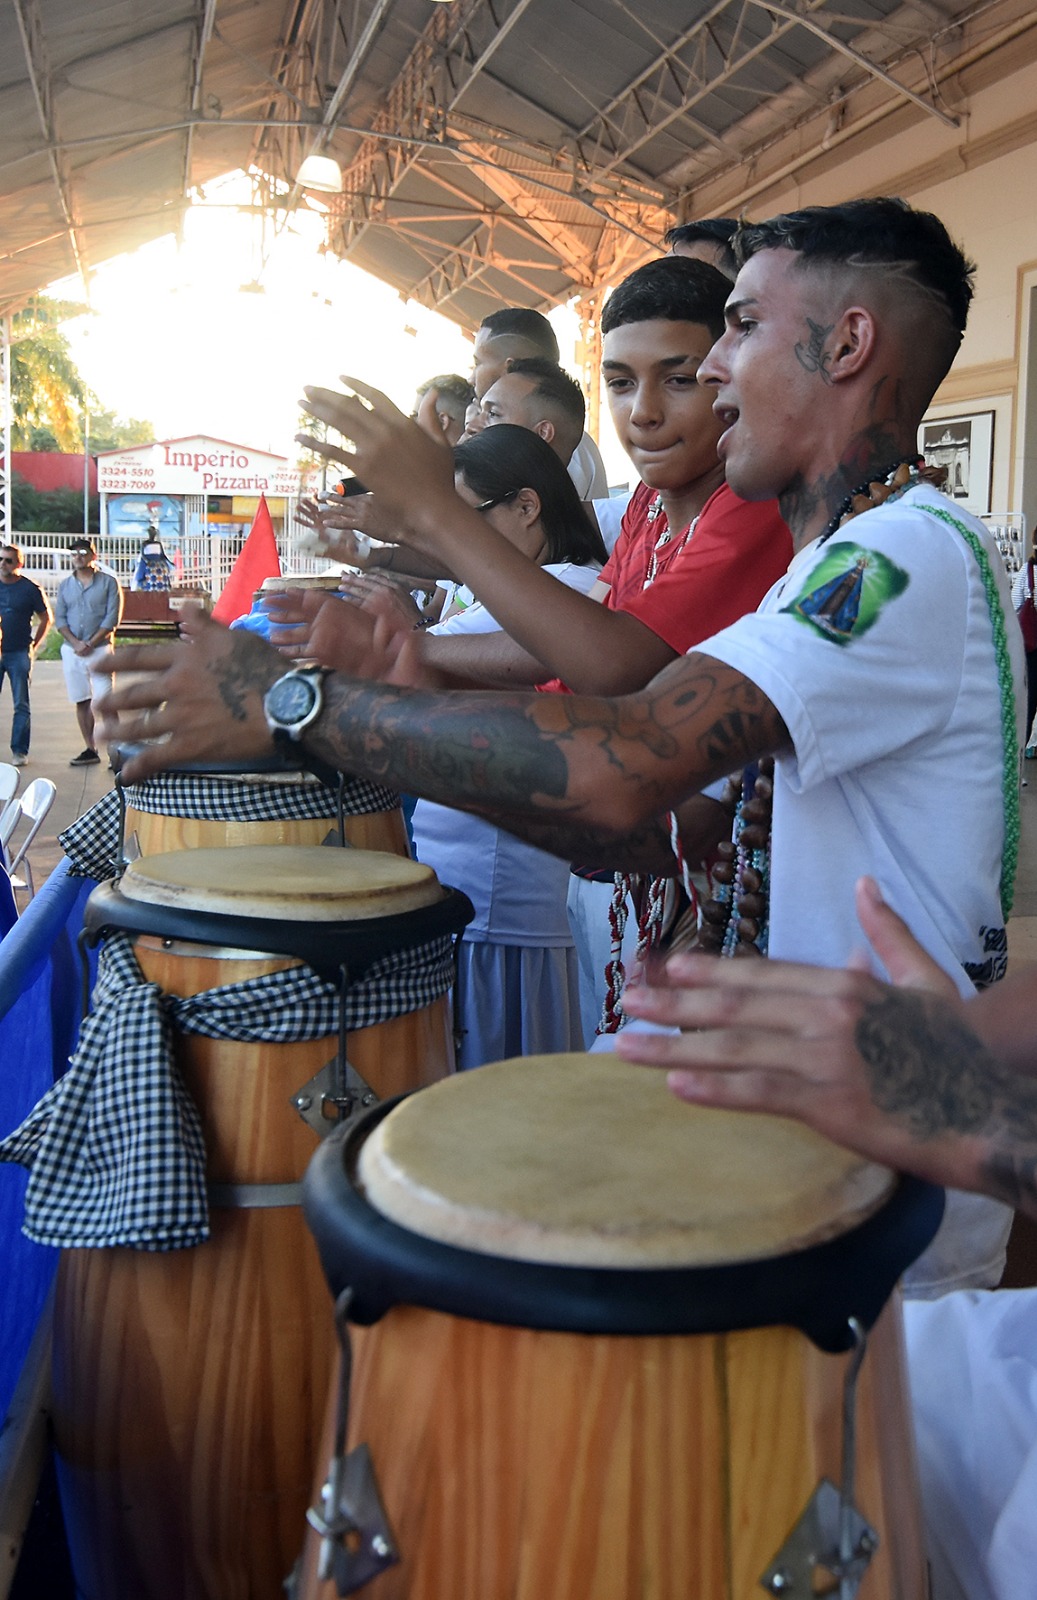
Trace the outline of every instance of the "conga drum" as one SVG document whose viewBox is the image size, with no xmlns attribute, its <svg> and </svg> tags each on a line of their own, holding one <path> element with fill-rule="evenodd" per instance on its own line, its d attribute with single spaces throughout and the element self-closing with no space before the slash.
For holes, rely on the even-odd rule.
<svg viewBox="0 0 1037 1600">
<path fill-rule="evenodd" d="M 102 962 L 116 940 L 130 938 L 145 982 L 159 986 L 174 1035 L 174 1064 L 197 1108 L 204 1139 L 211 1236 L 194 1248 L 66 1248 L 60 1260 L 55 1318 L 54 1421 L 59 1478 L 77 1588 L 84 1600 L 282 1600 L 282 1585 L 298 1554 L 333 1355 L 326 1286 L 299 1207 L 299 1181 L 319 1133 L 360 1104 L 435 1080 L 453 1069 L 447 1003 L 454 938 L 472 914 L 466 898 L 441 887 L 429 869 L 399 856 L 318 848 L 251 846 L 146 857 L 130 866 L 119 884 L 97 888 L 85 910 L 88 937 L 107 940 Z M 306 986 L 313 1023 L 282 1017 L 281 983 L 290 997 Z M 264 1042 L 260 1016 L 272 1016 L 288 1042 Z M 105 1089 L 99 1084 L 92 1115 L 104 1121 Z M 170 1181 L 170 1206 L 185 1186 L 180 1174 Z"/>
<path fill-rule="evenodd" d="M 321 1471 L 302 1566 L 302 1600 L 353 1592 L 381 1600 L 747 1600 L 756 1595 L 858 1595 L 864 1600 L 925 1600 L 927 1593 L 895 1280 L 936 1230 L 943 1193 L 863 1161 L 789 1121 L 689 1107 L 668 1094 L 663 1076 L 601 1055 L 512 1059 L 445 1081 L 377 1111 L 324 1144 L 309 1166 L 303 1200 L 351 1348 L 351 1383 L 336 1401 L 347 1450 Z"/>
<path fill-rule="evenodd" d="M 411 855 L 397 793 L 348 775 L 335 775 L 335 781 L 323 782 L 290 757 L 279 753 L 261 760 L 181 764 L 131 786 L 115 780 L 121 813 L 122 856 L 149 856 L 179 849 L 216 848 L 244 845 L 321 845 L 341 832 L 347 844 L 363 850 Z M 113 761 L 117 768 L 133 753 L 133 745 L 113 746 Z"/>
</svg>

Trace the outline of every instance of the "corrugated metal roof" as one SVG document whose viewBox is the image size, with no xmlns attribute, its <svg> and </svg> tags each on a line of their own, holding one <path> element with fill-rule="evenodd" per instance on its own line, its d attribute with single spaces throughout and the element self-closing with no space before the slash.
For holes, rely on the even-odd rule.
<svg viewBox="0 0 1037 1600">
<path fill-rule="evenodd" d="M 0 0 L 8 46 L 0 59 L 0 310 L 16 308 L 41 287 L 175 228 L 192 188 L 228 170 L 254 164 L 272 177 L 267 199 L 300 203 L 293 181 L 301 156 L 313 147 L 335 156 L 345 169 L 346 190 L 330 203 L 329 244 L 395 286 L 473 327 L 495 302 L 548 304 L 624 270 L 653 247 L 666 224 L 706 189 L 733 210 L 743 194 L 760 193 L 794 129 L 793 169 L 805 173 L 833 142 L 852 139 L 855 116 L 867 112 L 868 126 L 898 111 L 955 125 L 950 84 L 958 62 L 998 43 L 1001 24 L 1014 24 L 1014 50 L 1029 49 L 1037 20 L 1022 0 L 965 6 L 961 0 L 718 0 L 713 4 L 663 0 L 450 0 L 101 0 Z"/>
</svg>

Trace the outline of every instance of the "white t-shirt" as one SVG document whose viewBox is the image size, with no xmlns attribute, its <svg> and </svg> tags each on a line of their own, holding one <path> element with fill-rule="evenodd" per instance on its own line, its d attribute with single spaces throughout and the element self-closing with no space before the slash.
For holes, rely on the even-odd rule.
<svg viewBox="0 0 1037 1600">
<path fill-rule="evenodd" d="M 623 517 L 632 497 L 633 491 L 626 492 L 606 498 L 596 498 L 591 502 L 606 551 L 611 554 L 622 530 Z"/>
<path fill-rule="evenodd" d="M 780 712 L 792 738 L 794 754 L 777 759 L 774 796 L 769 955 L 836 967 L 864 942 L 854 911 L 854 883 L 864 871 L 875 876 L 885 897 L 965 995 L 1004 971 L 1005 941 L 998 891 L 1004 836 L 1002 718 L 990 612 L 978 562 L 961 534 L 918 507 L 953 511 L 945 496 L 921 485 L 894 503 L 856 518 L 824 544 L 805 547 L 758 609 L 698 647 L 757 683 Z M 1004 612 L 1011 610 L 1004 566 L 984 525 L 955 509 L 953 513 L 983 544 Z M 1018 628 L 1005 631 L 1018 704 L 1024 673 Z"/>
<path fill-rule="evenodd" d="M 769 955 L 776 958 L 840 967 L 865 942 L 854 911 L 854 883 L 863 872 L 875 877 L 886 899 L 964 995 L 1004 974 L 1007 945 L 998 892 L 1004 834 L 1004 751 L 999 687 L 990 610 L 979 562 L 961 533 L 920 508 L 927 505 L 958 518 L 983 545 L 1004 614 L 1011 613 L 1008 578 L 985 526 L 921 484 L 897 501 L 857 517 L 825 542 L 803 549 L 757 611 L 700 645 L 701 651 L 735 668 L 763 690 L 785 720 L 795 752 L 776 760 L 772 832 Z M 951 1194 L 941 1234 L 909 1275 L 915 1293 L 990 1281 L 1007 1235 L 1008 1209 L 981 1197 Z M 1022 695 L 1023 655 L 1018 627 L 1005 629 L 1017 706 Z M 1015 782 L 1018 733 L 1013 731 L 1010 781 Z"/>
<path fill-rule="evenodd" d="M 609 492 L 607 474 L 600 452 L 592 437 L 585 432 L 570 459 L 567 469 L 581 500 L 586 501 L 607 497 Z"/>
<path fill-rule="evenodd" d="M 432 866 L 441 882 L 464 891 L 472 901 L 476 915 L 463 934 L 466 940 L 543 948 L 573 945 L 565 907 L 569 865 L 476 817 L 429 801 L 419 800 L 412 818 L 415 854 L 420 861 Z M 436 636 L 502 631 L 489 611 L 476 602 L 427 631 Z M 600 575 L 598 567 L 564 563 L 546 565 L 543 570 L 578 592 L 587 593 Z"/>
</svg>

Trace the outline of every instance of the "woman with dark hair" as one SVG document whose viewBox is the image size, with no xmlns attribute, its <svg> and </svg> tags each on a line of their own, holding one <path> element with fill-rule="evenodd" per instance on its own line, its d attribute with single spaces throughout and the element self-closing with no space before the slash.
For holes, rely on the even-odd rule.
<svg viewBox="0 0 1037 1600">
<path fill-rule="evenodd" d="M 607 556 L 599 531 L 592 525 L 563 464 L 553 450 L 533 430 L 509 424 L 497 424 L 468 438 L 454 449 L 455 487 L 463 501 L 486 516 L 495 531 L 530 559 L 564 583 L 585 593 L 592 583 L 569 579 L 569 569 L 600 568 Z M 471 590 L 458 586 L 441 615 L 444 622 L 455 609 L 470 607 L 475 600 Z M 485 612 L 486 626 L 456 631 L 497 631 L 499 625 Z"/>
<path fill-rule="evenodd" d="M 566 912 L 568 865 L 465 812 L 419 800 L 412 817 L 416 857 L 432 866 L 442 882 L 464 890 L 473 901 L 476 915 L 460 942 L 455 1014 L 461 1038 L 457 1065 L 467 1068 L 510 1056 L 583 1049 L 577 963 Z M 455 484 L 459 496 L 488 520 L 502 537 L 559 581 L 586 594 L 595 581 L 606 553 L 560 460 L 535 433 L 500 423 L 454 448 Z M 499 632 L 498 623 L 468 590 L 460 589 L 449 617 L 428 631 L 433 636 Z"/>
<path fill-rule="evenodd" d="M 500 422 L 466 439 L 454 448 L 455 482 L 460 493 L 463 484 L 481 498 L 507 502 L 525 485 L 538 495 L 547 552 L 543 564 L 573 561 L 579 564 L 604 561 L 606 553 L 599 533 L 591 524 L 571 478 L 556 453 L 533 430 Z"/>
</svg>

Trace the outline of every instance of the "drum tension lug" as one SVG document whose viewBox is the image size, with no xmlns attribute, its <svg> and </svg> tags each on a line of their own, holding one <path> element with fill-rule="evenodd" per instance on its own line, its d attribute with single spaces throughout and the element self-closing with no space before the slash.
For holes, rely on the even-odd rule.
<svg viewBox="0 0 1037 1600">
<path fill-rule="evenodd" d="M 323 1584 L 333 1578 L 340 1597 L 349 1595 L 401 1560 L 379 1492 L 369 1447 L 362 1443 L 346 1454 L 352 1372 L 352 1349 L 348 1323 L 354 1293 L 348 1285 L 336 1299 L 335 1320 L 341 1351 L 332 1454 L 319 1505 L 307 1510 L 307 1520 L 321 1538 L 317 1576 Z"/>
<path fill-rule="evenodd" d="M 321 1490 L 321 1505 L 307 1510 L 307 1521 L 321 1537 L 320 1576 L 321 1581 L 334 1580 L 339 1596 L 347 1596 L 399 1561 L 400 1557 L 381 1501 L 368 1445 L 360 1444 L 345 1456 L 332 1459 L 327 1480 Z"/>
<path fill-rule="evenodd" d="M 783 1600 L 817 1600 L 824 1595 L 842 1600 L 853 1600 L 879 1542 L 877 1533 L 853 1507 L 845 1505 L 841 1492 L 830 1480 L 822 1479 L 799 1520 L 760 1580 L 760 1589 Z M 841 1553 L 848 1532 L 850 1553 L 848 1560 Z"/>
<path fill-rule="evenodd" d="M 839 1489 L 828 1479 L 821 1480 L 794 1528 L 760 1580 L 761 1589 L 784 1600 L 814 1600 L 827 1595 L 839 1600 L 855 1600 L 862 1579 L 879 1544 L 878 1534 L 859 1513 L 855 1505 L 856 1425 L 856 1385 L 867 1347 L 867 1334 L 857 1317 L 849 1317 L 848 1326 L 853 1345 L 843 1384 L 842 1485 Z"/>
<path fill-rule="evenodd" d="M 331 1060 L 312 1078 L 291 1096 L 291 1102 L 304 1122 L 323 1138 L 331 1133 L 357 1109 L 364 1109 L 377 1103 L 378 1097 L 349 1061 L 345 1062 L 344 1084 L 339 1058 Z"/>
</svg>

